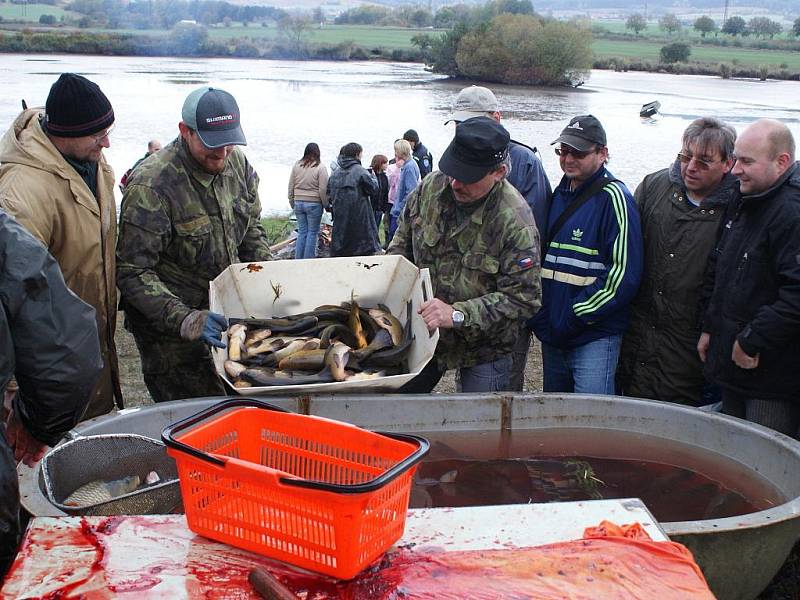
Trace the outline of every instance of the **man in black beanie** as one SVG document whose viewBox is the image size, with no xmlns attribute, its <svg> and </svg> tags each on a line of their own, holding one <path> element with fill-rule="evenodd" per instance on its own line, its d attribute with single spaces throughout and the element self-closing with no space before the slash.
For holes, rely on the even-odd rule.
<svg viewBox="0 0 800 600">
<path fill-rule="evenodd" d="M 109 412 L 115 404 L 122 408 L 116 349 L 114 341 L 117 303 L 115 277 L 116 207 L 113 190 L 115 178 L 102 153 L 110 144 L 109 135 L 114 124 L 114 112 L 110 102 L 97 84 L 77 74 L 63 73 L 51 88 L 44 108 L 24 109 L 0 141 L 0 205 L 45 245 L 60 265 L 67 287 L 95 309 L 104 368 L 84 417 L 89 418 Z"/>
</svg>

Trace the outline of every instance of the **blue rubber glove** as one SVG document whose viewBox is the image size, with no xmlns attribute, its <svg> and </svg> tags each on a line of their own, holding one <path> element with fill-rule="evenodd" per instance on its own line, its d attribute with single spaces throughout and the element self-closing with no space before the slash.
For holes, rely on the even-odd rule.
<svg viewBox="0 0 800 600">
<path fill-rule="evenodd" d="M 226 330 L 228 326 L 226 318 L 222 315 L 208 311 L 194 310 L 184 320 L 181 325 L 180 335 L 184 339 L 193 341 L 198 340 L 202 341 L 206 344 L 220 348 L 225 348 L 226 344 L 221 339 L 221 333 Z"/>
</svg>

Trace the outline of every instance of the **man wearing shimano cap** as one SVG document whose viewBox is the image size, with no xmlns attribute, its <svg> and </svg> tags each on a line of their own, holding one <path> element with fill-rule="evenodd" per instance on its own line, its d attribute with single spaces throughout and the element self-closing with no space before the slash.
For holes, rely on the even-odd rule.
<svg viewBox="0 0 800 600">
<path fill-rule="evenodd" d="M 155 402 L 226 393 L 214 371 L 207 345 L 224 346 L 219 337 L 227 325 L 223 316 L 208 311 L 208 283 L 232 263 L 271 260 L 266 235 L 260 221 L 261 206 L 258 194 L 258 176 L 239 146 L 247 145 L 234 96 L 220 89 L 205 87 L 193 91 L 184 102 L 178 137 L 153 158 L 141 164 L 129 180 L 124 192 L 117 247 L 117 283 L 121 293 L 126 326 L 134 335 L 141 357 L 145 383 Z"/>
</svg>

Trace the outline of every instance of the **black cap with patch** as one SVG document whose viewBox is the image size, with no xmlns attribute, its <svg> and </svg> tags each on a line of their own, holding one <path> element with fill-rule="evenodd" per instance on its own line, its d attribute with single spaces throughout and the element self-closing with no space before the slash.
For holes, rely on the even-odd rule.
<svg viewBox="0 0 800 600">
<path fill-rule="evenodd" d="M 439 164 L 440 170 L 447 175 L 463 183 L 470 184 L 478 181 L 505 161 L 508 155 L 508 149 L 510 138 L 508 131 L 499 123 L 489 117 L 475 117 L 463 121 L 457 124 L 454 138 L 443 154 Z"/>
<path fill-rule="evenodd" d="M 562 131 L 560 136 L 550 144 L 552 145 L 559 143 L 567 145 L 579 151 L 586 152 L 594 150 L 596 146 L 607 146 L 607 140 L 605 131 L 599 120 L 592 115 L 580 115 L 571 119 L 569 123 Z"/>
<path fill-rule="evenodd" d="M 207 148 L 218 148 L 230 145 L 246 145 L 246 139 L 241 128 L 239 108 L 233 96 L 224 90 L 208 87 L 204 87 L 196 90 L 189 95 L 185 101 L 182 111 L 182 120 L 187 126 L 196 131 L 202 142 Z"/>
</svg>

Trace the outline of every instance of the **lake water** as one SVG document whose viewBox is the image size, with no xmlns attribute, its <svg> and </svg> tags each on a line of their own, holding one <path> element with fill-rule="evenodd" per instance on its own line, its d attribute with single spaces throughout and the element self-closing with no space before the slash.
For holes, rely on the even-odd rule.
<svg viewBox="0 0 800 600">
<path fill-rule="evenodd" d="M 411 127 L 417 130 L 437 162 L 453 135 L 453 124 L 445 125 L 454 97 L 466 83 L 449 81 L 428 72 L 419 64 L 363 62 L 313 62 L 60 55 L 0 55 L 0 123 L 5 130 L 17 115 L 24 97 L 30 106 L 43 105 L 51 84 L 62 71 L 79 72 L 98 83 L 113 103 L 117 120 L 107 157 L 119 177 L 143 154 L 150 137 L 167 142 L 176 136 L 183 100 L 197 85 L 214 85 L 233 93 L 241 108 L 243 128 L 249 142 L 246 153 L 261 177 L 261 199 L 265 213 L 288 212 L 286 187 L 291 166 L 302 154 L 306 142 L 319 143 L 326 166 L 344 144 L 355 140 L 363 146 L 365 167 L 375 152 L 392 156 L 392 143 Z M 502 108 L 503 122 L 516 140 L 539 148 L 547 172 L 554 186 L 562 175 L 550 144 L 573 115 L 591 113 L 602 121 L 607 131 L 611 158 L 610 169 L 633 190 L 646 174 L 669 165 L 680 148 L 680 135 L 691 119 L 708 114 L 728 121 L 739 130 L 759 117 L 782 119 L 800 140 L 800 83 L 785 81 L 724 80 L 712 77 L 594 71 L 585 85 L 577 89 L 532 88 L 492 85 Z M 661 115 L 654 120 L 641 120 L 638 115 L 640 106 L 655 99 L 661 101 Z"/>
</svg>

